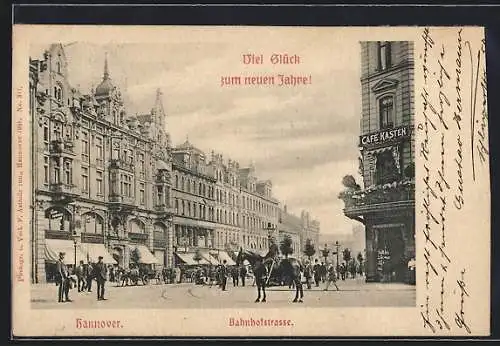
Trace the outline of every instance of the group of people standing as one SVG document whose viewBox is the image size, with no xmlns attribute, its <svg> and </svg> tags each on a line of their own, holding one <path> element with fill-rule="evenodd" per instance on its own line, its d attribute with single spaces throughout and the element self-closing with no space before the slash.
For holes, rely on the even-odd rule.
<svg viewBox="0 0 500 346">
<path fill-rule="evenodd" d="M 334 265 L 332 264 L 327 265 L 323 262 L 319 263 L 318 259 L 316 258 L 314 266 L 309 262 L 306 262 L 304 270 L 304 275 L 306 284 L 308 289 L 311 289 L 312 284 L 311 280 L 314 279 L 315 286 L 319 287 L 321 283 L 326 283 L 324 290 L 327 291 L 333 282 L 338 292 L 339 289 L 336 283 L 337 281 L 337 272 Z"/>
<path fill-rule="evenodd" d="M 244 287 L 246 283 L 246 279 L 248 271 L 245 265 L 239 266 L 228 266 L 226 259 L 220 265 L 216 266 L 210 266 L 207 268 L 199 268 L 197 271 L 195 282 L 199 284 L 207 284 L 211 287 L 215 284 L 219 287 L 224 291 L 228 290 L 227 289 L 227 281 L 229 277 L 232 279 L 233 287 L 239 286 L 241 282 L 241 287 Z"/>
<path fill-rule="evenodd" d="M 97 284 L 97 300 L 108 300 L 104 297 L 105 289 L 105 283 L 107 279 L 107 268 L 103 261 L 103 257 L 99 255 L 97 263 L 92 263 L 89 260 L 87 264 L 82 261 L 70 272 L 69 268 L 64 262 L 65 253 L 60 251 L 56 267 L 56 284 L 58 287 L 58 303 L 73 301 L 69 297 L 69 292 L 76 285 L 78 292 L 92 292 L 92 281 L 95 280 Z"/>
</svg>

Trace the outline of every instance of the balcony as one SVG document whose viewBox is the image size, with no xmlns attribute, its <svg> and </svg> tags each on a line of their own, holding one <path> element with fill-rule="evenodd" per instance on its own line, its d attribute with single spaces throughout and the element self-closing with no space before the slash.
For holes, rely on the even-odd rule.
<svg viewBox="0 0 500 346">
<path fill-rule="evenodd" d="M 143 243 L 147 242 L 148 238 L 149 237 L 147 233 L 140 233 L 128 232 L 128 237 L 130 240 L 138 242 Z"/>
<path fill-rule="evenodd" d="M 45 238 L 48 239 L 56 239 L 67 240 L 71 240 L 73 239 L 72 234 L 70 231 L 60 230 L 47 230 L 49 229 L 45 230 Z"/>
<path fill-rule="evenodd" d="M 160 249 L 166 248 L 167 242 L 167 240 L 165 239 L 154 239 L 153 242 L 153 247 L 156 248 L 162 248 Z"/>
<path fill-rule="evenodd" d="M 167 205 L 163 204 L 159 205 L 155 205 L 154 207 L 154 210 L 159 213 L 170 214 L 174 214 L 175 212 L 175 208 L 173 208 Z"/>
<path fill-rule="evenodd" d="M 92 243 L 103 244 L 104 242 L 104 235 L 95 233 L 86 233 L 82 232 L 81 234 L 81 238 L 82 242 L 87 243 Z"/>
<path fill-rule="evenodd" d="M 134 163 L 132 162 L 126 162 L 125 160 L 119 159 L 111 159 L 110 162 L 110 169 L 118 169 L 125 170 L 131 172 L 135 171 L 134 170 Z"/>
<path fill-rule="evenodd" d="M 109 195 L 108 200 L 109 203 L 111 208 L 124 209 L 132 209 L 136 207 L 134 199 L 132 197 L 128 197 L 120 195 L 112 194 L 113 195 Z"/>
<path fill-rule="evenodd" d="M 49 188 L 52 193 L 57 197 L 69 198 L 73 198 L 79 195 L 79 193 L 77 190 L 76 185 L 71 184 L 59 183 L 52 183 Z"/>
<path fill-rule="evenodd" d="M 354 191 L 350 190 L 341 192 L 339 198 L 343 200 L 345 204 L 344 212 L 346 216 L 351 217 L 361 216 L 368 213 L 377 212 L 387 212 L 387 210 L 396 210 L 400 209 L 413 208 L 415 204 L 415 181 L 404 181 L 395 183 L 375 186 L 362 190 Z"/>
<path fill-rule="evenodd" d="M 73 142 L 69 140 L 54 140 L 50 142 L 50 153 L 53 154 L 58 155 L 63 154 L 71 156 L 75 156 L 74 146 Z"/>
</svg>

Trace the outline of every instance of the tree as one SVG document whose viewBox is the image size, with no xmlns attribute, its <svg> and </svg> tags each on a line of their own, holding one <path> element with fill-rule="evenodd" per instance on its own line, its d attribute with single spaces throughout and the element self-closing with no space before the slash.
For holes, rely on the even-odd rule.
<svg viewBox="0 0 500 346">
<path fill-rule="evenodd" d="M 362 264 L 364 260 L 363 256 L 361 252 L 359 252 L 357 256 L 357 259 L 360 265 Z"/>
<path fill-rule="evenodd" d="M 415 177 L 415 167 L 414 163 L 410 163 L 409 165 L 405 167 L 404 172 L 405 177 L 411 179 Z"/>
<path fill-rule="evenodd" d="M 342 182 L 342 183 L 347 189 L 352 190 L 360 190 L 361 188 L 359 184 L 357 184 L 355 178 L 351 175 L 347 175 L 343 177 Z"/>
<path fill-rule="evenodd" d="M 316 251 L 314 247 L 314 243 L 313 245 L 311 239 L 307 238 L 306 241 L 304 249 L 304 253 L 311 261 L 311 257 L 316 253 Z"/>
<path fill-rule="evenodd" d="M 199 263 L 202 259 L 203 258 L 199 249 L 198 248 L 193 256 L 193 260 L 195 260 L 198 264 L 199 266 Z"/>
<path fill-rule="evenodd" d="M 350 263 L 349 262 L 351 259 L 351 251 L 347 248 L 346 247 L 343 251 L 343 258 L 346 263 Z"/>
<path fill-rule="evenodd" d="M 131 251 L 130 256 L 130 260 L 134 263 L 136 264 L 139 263 L 140 259 L 140 256 L 138 248 L 135 248 L 135 249 Z"/>
<path fill-rule="evenodd" d="M 289 255 L 293 253 L 292 242 L 292 240 L 290 236 L 286 234 L 280 244 L 280 249 L 281 253 L 286 257 L 284 258 L 288 258 L 288 254 Z"/>
</svg>

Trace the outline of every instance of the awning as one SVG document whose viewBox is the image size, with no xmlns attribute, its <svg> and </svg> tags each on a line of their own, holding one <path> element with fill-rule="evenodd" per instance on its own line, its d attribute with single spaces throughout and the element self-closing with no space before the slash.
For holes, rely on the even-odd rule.
<svg viewBox="0 0 500 346">
<path fill-rule="evenodd" d="M 108 264 L 117 264 L 116 260 L 112 256 L 107 250 L 103 244 L 89 243 L 81 243 L 82 250 L 85 254 L 87 259 L 94 263 L 98 262 L 98 257 L 101 256 L 103 257 L 103 263 Z"/>
<path fill-rule="evenodd" d="M 65 252 L 64 263 L 67 264 L 74 264 L 75 260 L 75 247 L 74 242 L 70 240 L 54 239 L 45 239 L 45 260 L 49 262 L 54 263 L 58 261 L 60 252 Z M 86 255 L 82 251 L 79 245 L 77 243 L 76 252 L 76 258 L 77 264 L 81 260 L 85 261 Z"/>
<path fill-rule="evenodd" d="M 226 260 L 226 264 L 229 265 L 236 265 L 236 262 L 230 257 L 226 251 L 220 251 L 218 255 L 220 262 L 222 263 L 223 260 Z"/>
<path fill-rule="evenodd" d="M 139 254 L 139 263 L 146 264 L 160 264 L 160 263 L 156 257 L 152 254 L 148 248 L 144 245 L 138 244 L 140 245 L 130 246 L 131 250 L 137 249 L 137 250 Z"/>
<path fill-rule="evenodd" d="M 219 261 L 208 252 L 201 252 L 202 255 L 204 259 L 208 261 L 211 264 L 215 265 L 219 264 Z"/>
<path fill-rule="evenodd" d="M 176 254 L 181 261 L 188 265 L 208 264 L 212 264 L 204 258 L 203 257 L 203 253 L 201 260 L 198 262 L 194 260 L 194 257 L 195 253 L 176 253 Z"/>
</svg>

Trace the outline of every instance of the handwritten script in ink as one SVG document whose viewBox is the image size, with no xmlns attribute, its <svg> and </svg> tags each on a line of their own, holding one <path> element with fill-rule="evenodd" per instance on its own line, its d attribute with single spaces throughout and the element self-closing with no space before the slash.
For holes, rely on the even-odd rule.
<svg viewBox="0 0 500 346">
<path fill-rule="evenodd" d="M 483 175 L 488 168 L 488 137 L 486 91 L 485 42 L 477 39 L 473 41 L 467 37 L 466 28 L 457 28 L 444 35 L 437 29 L 424 28 L 420 36 L 418 60 L 415 68 L 420 70 L 423 79 L 416 92 L 416 102 L 421 113 L 417 117 L 418 140 L 415 148 L 421 164 L 420 182 L 417 189 L 416 211 L 420 214 L 422 227 L 416 231 L 422 233 L 423 256 L 424 290 L 423 300 L 419 302 L 420 314 L 423 326 L 433 333 L 450 332 L 457 328 L 470 335 L 472 331 L 468 312 L 475 308 L 469 304 L 471 293 L 468 289 L 468 272 L 473 269 L 465 267 L 458 247 L 468 245 L 455 242 L 457 232 L 469 232 L 473 230 L 457 228 L 457 219 L 475 217 L 467 214 L 466 208 L 468 203 L 467 189 L 473 189 L 480 169 Z"/>
</svg>

